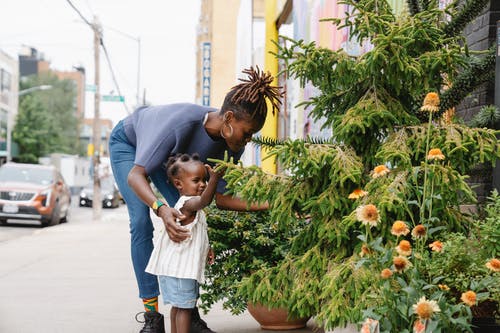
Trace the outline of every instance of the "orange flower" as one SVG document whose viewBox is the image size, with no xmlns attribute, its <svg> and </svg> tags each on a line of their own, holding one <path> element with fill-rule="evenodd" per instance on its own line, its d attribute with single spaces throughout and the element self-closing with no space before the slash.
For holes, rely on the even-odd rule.
<svg viewBox="0 0 500 333">
<path fill-rule="evenodd" d="M 438 284 L 438 286 L 441 290 L 446 291 L 450 290 L 450 289 L 447 285 L 443 284 Z"/>
<path fill-rule="evenodd" d="M 425 320 L 417 319 L 414 324 L 413 329 L 413 333 L 424 333 L 426 328 L 426 322 Z"/>
<path fill-rule="evenodd" d="M 439 96 L 436 92 L 431 92 L 426 95 L 424 99 L 423 106 L 421 107 L 421 111 L 424 111 L 432 113 L 439 111 L 439 107 L 440 101 Z"/>
<path fill-rule="evenodd" d="M 408 259 L 404 256 L 398 256 L 393 258 L 393 263 L 396 271 L 398 272 L 402 272 L 411 266 L 411 264 Z"/>
<path fill-rule="evenodd" d="M 393 274 L 391 270 L 387 268 L 386 268 L 382 270 L 380 275 L 383 279 L 387 279 L 390 278 Z"/>
<path fill-rule="evenodd" d="M 409 242 L 406 240 L 401 240 L 398 246 L 396 246 L 396 249 L 397 253 L 403 256 L 408 256 L 411 254 L 412 250 L 410 242 Z"/>
<path fill-rule="evenodd" d="M 433 148 L 435 149 L 430 149 L 428 154 L 427 157 L 428 160 L 444 160 L 445 158 L 444 154 L 442 152 L 439 148 Z"/>
<path fill-rule="evenodd" d="M 378 210 L 375 205 L 371 204 L 367 204 L 369 205 L 365 205 L 359 206 L 356 210 L 356 216 L 358 220 L 359 221 L 363 224 L 365 225 L 369 225 L 371 227 L 376 226 L 380 220 L 380 216 Z"/>
<path fill-rule="evenodd" d="M 426 227 L 421 224 L 414 227 L 411 233 L 414 238 L 421 238 L 425 236 L 426 234 Z"/>
<path fill-rule="evenodd" d="M 367 318 L 364 322 L 361 329 L 360 333 L 369 333 L 378 331 L 378 324 L 379 324 L 378 320 Z"/>
<path fill-rule="evenodd" d="M 419 316 L 420 319 L 430 319 L 435 312 L 440 312 L 440 309 L 436 301 L 432 300 L 426 300 L 425 296 L 422 296 L 417 303 L 413 305 L 413 309 L 415 313 Z"/>
<path fill-rule="evenodd" d="M 364 191 L 361 189 L 355 189 L 350 195 L 349 193 L 348 199 L 357 199 L 364 196 L 368 194 L 368 192 Z"/>
<path fill-rule="evenodd" d="M 500 270 L 500 261 L 499 259 L 493 258 L 488 262 L 486 263 L 486 267 L 495 272 L 499 272 Z"/>
<path fill-rule="evenodd" d="M 461 299 L 466 305 L 471 306 L 475 305 L 476 303 L 476 293 L 472 291 L 469 290 L 461 295 Z"/>
<path fill-rule="evenodd" d="M 441 252 L 443 247 L 443 246 L 442 242 L 438 241 L 435 241 L 430 244 L 429 245 L 432 251 L 439 252 Z"/>
<path fill-rule="evenodd" d="M 365 244 L 363 244 L 361 248 L 360 256 L 363 257 L 363 256 L 371 254 L 371 251 L 369 247 Z"/>
<path fill-rule="evenodd" d="M 372 172 L 372 178 L 377 178 L 385 175 L 389 173 L 391 171 L 386 167 L 388 166 L 382 165 L 377 165 Z"/>
<path fill-rule="evenodd" d="M 404 236 L 408 234 L 410 232 L 408 227 L 405 222 L 398 220 L 394 222 L 394 223 L 391 230 L 391 234 L 395 235 L 396 236 Z"/>
</svg>

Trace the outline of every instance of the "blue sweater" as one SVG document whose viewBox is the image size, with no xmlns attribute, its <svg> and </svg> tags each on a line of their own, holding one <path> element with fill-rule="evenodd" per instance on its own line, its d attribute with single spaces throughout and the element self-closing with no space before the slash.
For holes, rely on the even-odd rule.
<svg viewBox="0 0 500 333">
<path fill-rule="evenodd" d="M 130 143 L 136 147 L 135 164 L 144 167 L 148 174 L 161 168 L 169 157 L 178 153 L 199 154 L 201 160 L 205 163 L 214 164 L 208 162 L 207 158 L 223 159 L 225 151 L 237 162 L 245 149 L 235 152 L 231 151 L 223 139 L 215 140 L 208 135 L 203 123 L 205 116 L 208 112 L 215 112 L 216 109 L 188 103 L 168 104 L 170 105 L 140 107 L 123 120 L 124 129 Z M 221 178 L 216 191 L 222 194 L 225 190 L 225 182 Z"/>
</svg>

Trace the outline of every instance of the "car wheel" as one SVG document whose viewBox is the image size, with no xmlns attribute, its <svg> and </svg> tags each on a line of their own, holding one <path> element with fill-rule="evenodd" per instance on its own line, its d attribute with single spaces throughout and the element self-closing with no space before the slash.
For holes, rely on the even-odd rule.
<svg viewBox="0 0 500 333">
<path fill-rule="evenodd" d="M 41 221 L 41 225 L 42 227 L 46 227 L 50 225 L 50 219 L 42 219 Z"/>
<path fill-rule="evenodd" d="M 7 224 L 7 219 L 0 219 L 0 225 L 4 225 Z"/>
<path fill-rule="evenodd" d="M 47 219 L 43 219 L 41 222 L 43 227 L 49 226 L 53 226 L 59 224 L 60 220 L 61 220 L 60 215 L 60 208 L 61 207 L 57 206 L 53 209 L 51 217 Z"/>
<path fill-rule="evenodd" d="M 61 223 L 65 223 L 69 221 L 70 211 L 69 206 L 66 210 L 64 217 L 62 217 L 60 221 Z"/>
</svg>

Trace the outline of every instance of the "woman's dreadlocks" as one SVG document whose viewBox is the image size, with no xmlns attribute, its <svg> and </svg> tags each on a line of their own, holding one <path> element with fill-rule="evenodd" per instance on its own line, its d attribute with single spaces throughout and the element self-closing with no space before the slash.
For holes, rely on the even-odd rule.
<svg viewBox="0 0 500 333">
<path fill-rule="evenodd" d="M 238 79 L 243 82 L 234 86 L 226 96 L 220 113 L 223 114 L 228 110 L 232 110 L 237 118 L 241 118 L 243 113 L 261 124 L 263 124 L 267 115 L 267 109 L 266 98 L 271 102 L 273 115 L 279 111 L 279 107 L 283 93 L 280 91 L 281 87 L 271 86 L 273 78 L 269 72 L 265 73 L 256 66 L 255 70 L 252 66 L 248 69 L 243 70 L 243 73 L 248 75 L 248 79 Z"/>
</svg>

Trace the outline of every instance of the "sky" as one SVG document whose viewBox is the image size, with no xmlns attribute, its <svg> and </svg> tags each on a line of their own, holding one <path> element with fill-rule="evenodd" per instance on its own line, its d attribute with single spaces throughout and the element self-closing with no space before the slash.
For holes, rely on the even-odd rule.
<svg viewBox="0 0 500 333">
<path fill-rule="evenodd" d="M 110 119 L 115 123 L 126 116 L 133 108 L 136 103 L 138 74 L 141 99 L 145 91 L 146 101 L 156 105 L 177 102 L 195 102 L 196 66 L 196 32 L 200 11 L 200 0 L 71 0 L 71 2 L 90 23 L 97 17 L 103 28 L 103 40 L 121 93 L 125 98 L 128 110 L 120 102 L 100 102 L 100 117 Z M 86 71 L 86 84 L 94 84 L 94 65 L 93 32 L 66 0 L 1 0 L 0 15 L 0 49 L 16 59 L 23 46 L 34 47 L 51 63 L 51 68 L 62 71 L 72 71 L 74 66 L 83 66 Z M 100 73 L 101 95 L 118 94 L 118 90 L 113 82 L 111 70 L 101 48 Z M 86 118 L 94 118 L 94 96 L 92 92 L 86 92 Z"/>
</svg>

